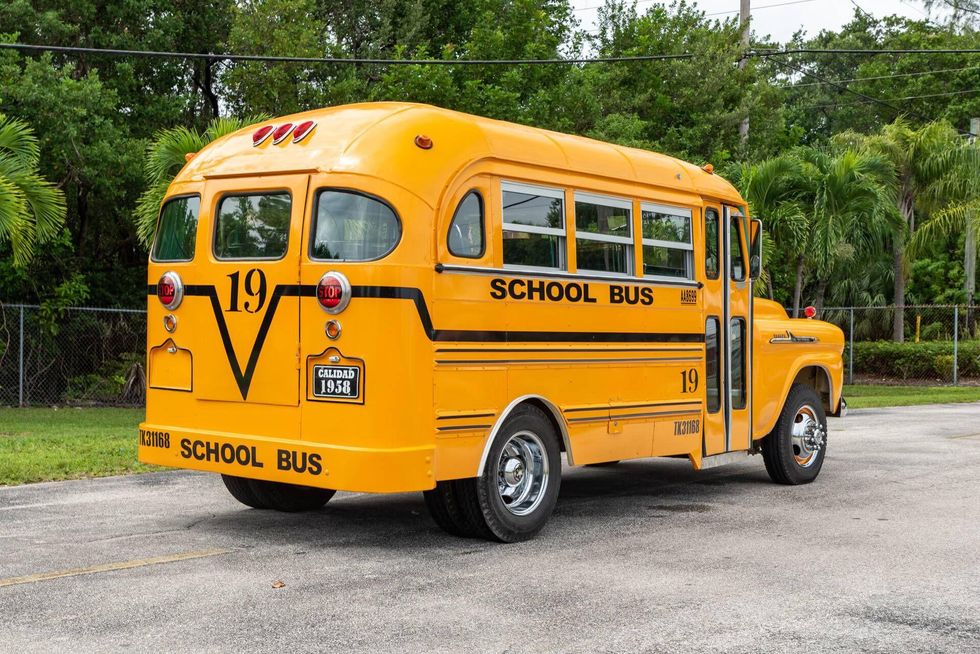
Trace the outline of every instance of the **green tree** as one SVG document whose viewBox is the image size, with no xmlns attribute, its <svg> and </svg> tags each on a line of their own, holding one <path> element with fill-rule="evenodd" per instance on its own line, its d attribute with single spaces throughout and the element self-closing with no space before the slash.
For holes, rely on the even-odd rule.
<svg viewBox="0 0 980 654">
<path fill-rule="evenodd" d="M 263 117 L 254 117 L 246 119 L 220 118 L 213 120 L 202 133 L 182 126 L 160 131 L 147 148 L 144 171 L 146 189 L 138 200 L 134 216 L 137 234 L 144 247 L 149 247 L 153 237 L 160 208 L 170 184 L 174 178 L 187 162 L 187 156 L 199 151 L 209 144 L 223 137 L 264 119 Z"/>
<path fill-rule="evenodd" d="M 64 196 L 62 192 L 38 173 L 40 154 L 37 138 L 26 122 L 0 115 L 0 243 L 6 242 L 10 243 L 15 264 L 23 266 L 33 257 L 35 246 L 54 240 L 63 226 L 66 212 Z"/>
<path fill-rule="evenodd" d="M 838 141 L 851 143 L 870 153 L 883 157 L 889 161 L 895 172 L 890 193 L 894 197 L 901 220 L 891 236 L 893 263 L 893 300 L 896 306 L 893 321 L 893 340 L 900 342 L 904 340 L 904 315 L 905 293 L 908 271 L 906 244 L 929 213 L 949 201 L 943 194 L 936 192 L 955 171 L 957 162 L 952 154 L 960 145 L 960 137 L 950 124 L 944 121 L 933 122 L 916 129 L 904 119 L 898 119 L 876 134 L 864 136 L 848 132 L 838 136 Z"/>
</svg>

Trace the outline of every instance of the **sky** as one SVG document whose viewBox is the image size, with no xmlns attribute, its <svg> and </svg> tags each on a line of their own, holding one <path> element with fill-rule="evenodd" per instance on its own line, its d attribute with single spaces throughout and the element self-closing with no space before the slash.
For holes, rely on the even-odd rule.
<svg viewBox="0 0 980 654">
<path fill-rule="evenodd" d="M 752 0 L 752 30 L 760 37 L 767 35 L 780 42 L 788 41 L 796 31 L 802 28 L 811 36 L 824 29 L 836 30 L 851 20 L 855 10 L 855 2 L 860 9 L 877 17 L 894 14 L 916 19 L 924 19 L 927 14 L 921 3 L 915 0 Z M 716 14 L 721 19 L 737 16 L 740 2 L 736 0 L 689 0 L 707 14 Z M 576 16 L 585 30 L 594 28 L 598 7 L 603 6 L 603 0 L 572 0 Z M 638 0 L 637 9 L 641 14 L 654 4 L 670 4 L 657 0 Z"/>
</svg>

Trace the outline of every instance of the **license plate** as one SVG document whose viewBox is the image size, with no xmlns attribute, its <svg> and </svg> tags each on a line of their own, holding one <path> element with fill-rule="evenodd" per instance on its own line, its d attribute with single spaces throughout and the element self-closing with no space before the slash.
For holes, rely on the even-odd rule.
<svg viewBox="0 0 980 654">
<path fill-rule="evenodd" d="M 313 396 L 319 398 L 329 398 L 356 399 L 360 397 L 360 368 L 353 366 L 313 365 Z"/>
</svg>

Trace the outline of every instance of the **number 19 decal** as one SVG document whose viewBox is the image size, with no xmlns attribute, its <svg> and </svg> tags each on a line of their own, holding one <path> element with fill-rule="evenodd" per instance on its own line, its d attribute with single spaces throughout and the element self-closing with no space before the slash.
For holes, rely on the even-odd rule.
<svg viewBox="0 0 980 654">
<path fill-rule="evenodd" d="M 697 390 L 699 382 L 699 376 L 696 368 L 691 368 L 681 372 L 682 382 L 682 393 L 689 393 L 694 392 Z"/>
<path fill-rule="evenodd" d="M 267 284 L 264 272 L 254 267 L 246 273 L 244 281 L 244 291 L 250 299 L 246 300 L 243 305 L 244 310 L 249 313 L 257 313 L 265 304 L 267 292 Z M 240 270 L 227 275 L 231 281 L 229 312 L 240 312 L 239 306 Z"/>
</svg>

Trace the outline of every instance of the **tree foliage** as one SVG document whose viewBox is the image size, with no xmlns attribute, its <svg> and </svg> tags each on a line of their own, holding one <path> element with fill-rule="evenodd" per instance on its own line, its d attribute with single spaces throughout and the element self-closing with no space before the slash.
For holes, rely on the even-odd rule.
<svg viewBox="0 0 980 654">
<path fill-rule="evenodd" d="M 951 290 L 935 291 L 937 280 L 960 280 L 972 241 L 962 233 L 977 220 L 976 166 L 958 134 L 980 110 L 980 75 L 980 60 L 967 54 L 870 56 L 810 54 L 750 59 L 738 66 L 743 53 L 737 20 L 708 17 L 694 1 L 678 0 L 669 4 L 605 0 L 595 30 L 584 30 L 568 0 L 10 0 L 0 5 L 0 40 L 106 48 L 293 56 L 419 60 L 413 65 L 247 62 L 234 63 L 175 58 L 0 52 L 0 111 L 31 124 L 37 136 L 36 172 L 63 191 L 66 209 L 65 224 L 28 265 L 15 267 L 12 241 L 0 242 L 0 298 L 35 301 L 51 297 L 67 279 L 87 283 L 93 304 L 138 305 L 143 302 L 146 248 L 166 186 L 191 152 L 257 114 L 282 115 L 317 107 L 373 100 L 415 101 L 655 150 L 703 164 L 709 161 L 736 181 L 768 229 L 764 291 L 781 302 L 886 303 L 908 298 L 928 302 L 951 297 Z M 976 0 L 937 0 L 929 3 L 932 20 L 876 19 L 858 10 L 841 30 L 798 35 L 788 44 L 771 43 L 765 34 L 753 34 L 756 47 L 869 48 L 976 48 Z M 430 65 L 423 61 L 657 55 L 695 52 L 696 59 L 573 65 Z M 914 222 L 897 220 L 907 171 L 926 165 L 947 171 L 915 170 Z M 931 156 L 893 149 L 925 130 L 943 142 Z M 912 249 L 896 275 L 895 253 L 904 251 L 907 236 Z M 737 126 L 748 116 L 750 137 L 743 143 Z"/>
</svg>

